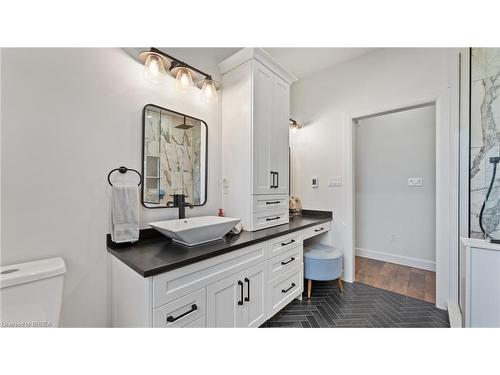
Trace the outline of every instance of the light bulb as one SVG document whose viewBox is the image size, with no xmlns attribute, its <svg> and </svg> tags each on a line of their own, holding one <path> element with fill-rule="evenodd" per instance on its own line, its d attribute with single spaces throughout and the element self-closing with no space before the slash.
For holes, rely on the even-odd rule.
<svg viewBox="0 0 500 375">
<path fill-rule="evenodd" d="M 160 83 L 163 79 L 165 74 L 165 70 L 162 59 L 157 55 L 153 54 L 149 54 L 145 62 L 144 69 L 145 67 L 144 74 L 145 78 L 149 81 L 156 83 Z"/>
<path fill-rule="evenodd" d="M 217 90 L 215 81 L 213 81 L 213 80 L 208 78 L 203 81 L 201 88 L 202 96 L 205 101 L 209 102 L 216 101 L 217 99 Z"/>
<path fill-rule="evenodd" d="M 296 120 L 290 119 L 291 125 L 290 123 L 290 128 L 292 132 L 292 133 L 296 133 L 298 129 L 302 128 L 302 124 L 301 126 Z"/>
<path fill-rule="evenodd" d="M 194 85 L 191 73 L 189 69 L 184 67 L 180 67 L 176 75 L 176 84 L 178 88 L 182 90 L 186 90 L 190 88 Z"/>
</svg>

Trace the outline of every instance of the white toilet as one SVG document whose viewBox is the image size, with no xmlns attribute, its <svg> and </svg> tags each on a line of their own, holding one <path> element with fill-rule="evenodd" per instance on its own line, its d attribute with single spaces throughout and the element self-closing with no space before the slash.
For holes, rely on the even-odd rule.
<svg viewBox="0 0 500 375">
<path fill-rule="evenodd" d="M 64 275 L 66 271 L 64 260 L 60 258 L 51 258 L 36 261 L 0 267 L 0 303 L 1 307 L 0 320 L 2 327 L 57 327 L 59 322 L 62 299 Z"/>
</svg>

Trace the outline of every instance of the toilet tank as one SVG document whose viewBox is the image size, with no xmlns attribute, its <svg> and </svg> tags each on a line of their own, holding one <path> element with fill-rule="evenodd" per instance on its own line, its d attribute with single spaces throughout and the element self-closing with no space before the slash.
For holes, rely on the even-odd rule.
<svg viewBox="0 0 500 375">
<path fill-rule="evenodd" d="M 36 261 L 0 267 L 0 321 L 2 327 L 58 327 L 61 308 L 64 276 L 66 269 L 63 258 L 51 258 Z"/>
</svg>

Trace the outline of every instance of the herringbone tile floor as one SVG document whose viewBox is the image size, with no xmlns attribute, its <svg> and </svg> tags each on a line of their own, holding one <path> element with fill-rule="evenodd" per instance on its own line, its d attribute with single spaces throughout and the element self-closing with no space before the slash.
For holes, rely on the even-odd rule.
<svg viewBox="0 0 500 375">
<path fill-rule="evenodd" d="M 264 327 L 352 327 L 418 327 L 422 328 L 435 327 L 450 327 L 446 311 L 437 309 L 433 304 L 423 301 L 359 283 L 344 283 L 344 293 L 340 293 L 337 282 L 332 280 L 331 282 L 313 282 L 313 294 L 309 300 L 304 296 L 302 301 L 295 300 L 261 326 Z"/>
</svg>

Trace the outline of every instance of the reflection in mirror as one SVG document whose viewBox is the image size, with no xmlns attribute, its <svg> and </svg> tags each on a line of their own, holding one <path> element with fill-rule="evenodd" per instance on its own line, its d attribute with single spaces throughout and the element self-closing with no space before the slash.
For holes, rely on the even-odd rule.
<svg viewBox="0 0 500 375">
<path fill-rule="evenodd" d="M 207 126 L 204 121 L 154 105 L 146 105 L 143 112 L 143 205 L 149 208 L 165 208 L 168 202 L 172 201 L 172 194 L 182 194 L 186 196 L 186 201 L 196 206 L 203 205 L 206 201 L 206 194 Z"/>
</svg>

